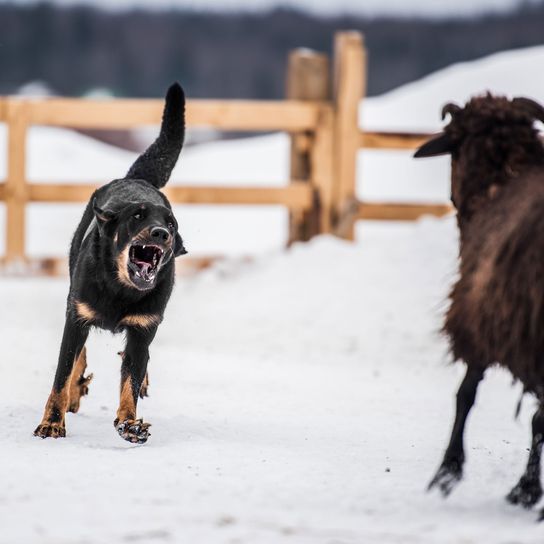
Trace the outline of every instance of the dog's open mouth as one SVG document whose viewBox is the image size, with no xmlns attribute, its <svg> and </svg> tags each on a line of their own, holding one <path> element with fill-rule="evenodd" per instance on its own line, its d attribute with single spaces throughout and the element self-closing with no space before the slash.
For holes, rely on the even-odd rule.
<svg viewBox="0 0 544 544">
<path fill-rule="evenodd" d="M 134 244 L 130 247 L 129 252 L 128 266 L 131 279 L 135 279 L 137 283 L 143 282 L 151 284 L 155 279 L 156 275 L 164 253 L 163 249 L 155 245 Z"/>
</svg>

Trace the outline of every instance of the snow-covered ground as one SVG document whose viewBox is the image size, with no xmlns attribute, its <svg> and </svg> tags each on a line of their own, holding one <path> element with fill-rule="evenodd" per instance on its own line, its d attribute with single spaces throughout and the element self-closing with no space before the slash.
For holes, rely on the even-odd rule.
<svg viewBox="0 0 544 544">
<path fill-rule="evenodd" d="M 361 232 L 359 245 L 323 238 L 247 265 L 232 262 L 179 283 L 150 353 L 151 396 L 140 403 L 140 415 L 153 424 L 151 438 L 143 448 L 121 441 L 113 427 L 118 390 L 121 337 L 94 333 L 88 345 L 89 368 L 96 375 L 79 414 L 67 415 L 68 438 L 44 441 L 31 437 L 51 385 L 62 325 L 67 281 L 3 279 L 0 288 L 3 310 L 0 320 L 7 352 L 0 362 L 5 382 L 0 402 L 2 417 L 0 481 L 0 542 L 95 543 L 136 542 L 243 543 L 417 543 L 542 542 L 542 528 L 535 523 L 535 515 L 508 505 L 502 498 L 523 472 L 532 402 L 528 400 L 518 422 L 513 416 L 519 390 L 505 373 L 492 372 L 483 386 L 467 432 L 467 479 L 447 501 L 424 491 L 444 449 L 452 418 L 454 392 L 460 380 L 461 368 L 447 365 L 446 346 L 438 334 L 441 310 L 454 265 L 456 244 L 452 219 L 382 229 L 369 226 Z"/>
<path fill-rule="evenodd" d="M 0 543 L 111 543 L 122 542 L 396 544 L 541 543 L 543 527 L 534 523 L 537 514 L 509 506 L 502 498 L 519 477 L 526 461 L 532 403 L 528 398 L 517 421 L 513 417 L 520 390 L 505 372 L 492 371 L 484 382 L 468 426 L 466 479 L 447 501 L 424 491 L 440 460 L 452 422 L 454 396 L 463 368 L 448 364 L 447 345 L 438 332 L 449 286 L 455 275 L 457 237 L 454 218 L 426 219 L 414 224 L 360 224 L 356 244 L 323 237 L 281 252 L 285 236 L 285 211 L 275 208 L 180 207 L 177 211 L 183 235 L 192 254 L 223 252 L 233 257 L 196 276 L 179 281 L 150 354 L 151 397 L 140 403 L 140 415 L 153 424 L 150 442 L 136 447 L 122 441 L 113 428 L 118 392 L 121 337 L 93 333 L 88 343 L 89 370 L 96 375 L 79 414 L 67 416 L 68 436 L 63 440 L 40 440 L 32 437 L 52 382 L 63 323 L 67 280 L 0 277 L 0 324 L 3 338 L 0 452 Z M 527 65 L 544 61 L 544 47 L 494 56 L 472 64 L 457 66 L 379 98 L 367 100 L 362 108 L 363 126 L 380 129 L 417 128 L 401 120 L 420 110 L 423 130 L 439 128 L 438 107 L 450 98 L 463 99 L 497 81 L 498 91 L 544 99 L 544 91 Z M 272 135 L 249 140 L 215 143 L 185 150 L 174 177 L 175 182 L 283 184 L 287 178 L 288 137 Z M 34 128 L 30 136 L 29 172 L 34 181 L 104 181 L 124 174 L 135 156 L 59 129 Z M 448 160 L 412 161 L 406 152 L 364 152 L 360 156 L 359 193 L 366 198 L 446 201 L 448 193 Z M 31 209 L 28 242 L 32 254 L 64 254 L 81 206 L 35 206 Z M 257 256 L 253 263 L 236 258 L 248 252 Z M 0 176 L 6 164 L 0 155 Z"/>
</svg>

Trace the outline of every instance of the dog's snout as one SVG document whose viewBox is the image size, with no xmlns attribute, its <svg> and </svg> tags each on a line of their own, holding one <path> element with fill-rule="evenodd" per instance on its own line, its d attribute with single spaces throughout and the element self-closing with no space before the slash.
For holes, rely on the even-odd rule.
<svg viewBox="0 0 544 544">
<path fill-rule="evenodd" d="M 153 227 L 150 232 L 152 239 L 158 242 L 160 242 L 165 243 L 169 241 L 171 237 L 170 233 L 166 228 L 162 227 Z"/>
</svg>

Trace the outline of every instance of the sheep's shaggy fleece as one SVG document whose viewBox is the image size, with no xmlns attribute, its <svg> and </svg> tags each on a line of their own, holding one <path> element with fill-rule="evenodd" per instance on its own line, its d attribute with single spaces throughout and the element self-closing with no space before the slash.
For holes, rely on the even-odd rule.
<svg viewBox="0 0 544 544">
<path fill-rule="evenodd" d="M 452 120 L 444 131 L 452 146 L 452 196 L 457 207 L 461 235 L 460 258 L 460 277 L 451 294 L 451 304 L 444 327 L 450 338 L 453 355 L 471 365 L 486 367 L 496 362 L 507 367 L 529 390 L 542 396 L 544 383 L 544 256 L 542 249 L 544 242 L 544 148 L 534 127 L 535 111 L 527 107 L 528 103 L 488 96 L 473 98 L 464 109 L 445 108 L 452 113 Z"/>
</svg>

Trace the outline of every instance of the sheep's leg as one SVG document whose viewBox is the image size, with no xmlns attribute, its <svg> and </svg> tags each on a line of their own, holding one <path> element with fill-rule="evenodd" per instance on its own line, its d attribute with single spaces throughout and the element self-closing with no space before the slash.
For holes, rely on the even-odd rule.
<svg viewBox="0 0 544 544">
<path fill-rule="evenodd" d="M 437 485 L 443 496 L 447 497 L 462 478 L 463 468 L 465 457 L 463 443 L 463 437 L 466 421 L 470 411 L 475 401 L 478 386 L 484 375 L 484 369 L 469 366 L 457 394 L 456 413 L 454 424 L 449 444 L 446 451 L 441 465 L 428 487 L 429 490 Z"/>
<path fill-rule="evenodd" d="M 544 441 L 544 409 L 541 405 L 534 415 L 532 421 L 532 444 L 526 469 L 524 473 L 517 484 L 506 497 L 509 502 L 513 504 L 520 504 L 526 508 L 530 508 L 536 504 L 542 496 L 542 489 L 540 480 L 541 468 L 541 452 Z M 542 511 L 540 519 L 544 519 L 544 511 Z"/>
</svg>

